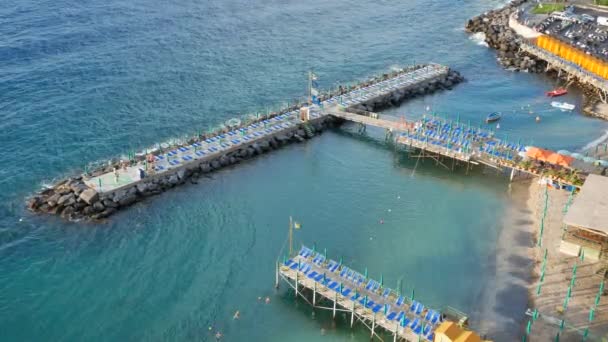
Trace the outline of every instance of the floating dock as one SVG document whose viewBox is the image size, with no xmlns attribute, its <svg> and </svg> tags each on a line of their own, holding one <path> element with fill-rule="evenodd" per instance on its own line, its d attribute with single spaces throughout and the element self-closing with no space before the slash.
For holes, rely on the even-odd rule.
<svg viewBox="0 0 608 342">
<path fill-rule="evenodd" d="M 372 338 L 378 335 L 378 331 L 383 330 L 387 333 L 392 335 L 394 341 L 434 341 L 434 330 L 444 321 L 452 321 L 461 326 L 466 326 L 469 318 L 463 313 L 453 308 L 447 307 L 442 310 L 437 310 L 427 307 L 412 297 L 403 296 L 399 290 L 390 289 L 384 285 L 382 279 L 378 281 L 368 278 L 367 274 L 362 274 L 334 260 L 328 260 L 326 256 L 303 245 L 298 254 L 291 257 L 277 266 L 277 274 L 276 281 L 278 286 L 280 278 L 287 283 L 294 291 L 296 297 L 300 297 L 315 308 L 328 310 L 332 311 L 334 319 L 337 312 L 343 312 L 350 316 L 350 325 L 359 322 L 369 329 Z M 330 303 L 324 307 L 323 303 Z"/>
</svg>

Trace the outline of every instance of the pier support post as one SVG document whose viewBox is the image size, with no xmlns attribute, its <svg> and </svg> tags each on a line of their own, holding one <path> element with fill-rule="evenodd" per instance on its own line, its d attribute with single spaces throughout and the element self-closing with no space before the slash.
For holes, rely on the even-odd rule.
<svg viewBox="0 0 608 342">
<path fill-rule="evenodd" d="M 279 271 L 280 265 L 277 261 L 275 275 L 275 288 L 279 288 Z"/>
<path fill-rule="evenodd" d="M 316 280 L 313 284 L 313 300 L 312 305 L 313 303 L 313 309 L 316 305 Z"/>
<path fill-rule="evenodd" d="M 336 312 L 337 296 L 337 292 L 335 292 L 333 304 L 333 317 L 335 320 Z"/>
<path fill-rule="evenodd" d="M 354 322 L 355 303 L 355 301 L 353 301 L 351 312 L 351 320 L 350 325 L 352 329 Z"/>
<path fill-rule="evenodd" d="M 298 295 L 298 272 L 296 269 L 295 280 L 295 296 L 297 299 Z"/>
<path fill-rule="evenodd" d="M 372 319 L 371 337 L 373 339 L 375 327 L 375 314 L 374 312 Z"/>
<path fill-rule="evenodd" d="M 510 182 L 512 182 L 514 178 L 514 176 L 515 168 L 512 168 L 511 171 L 510 178 Z"/>
<path fill-rule="evenodd" d="M 395 326 L 394 338 L 393 341 L 396 342 L 397 342 L 398 332 L 399 323 L 398 322 Z"/>
</svg>

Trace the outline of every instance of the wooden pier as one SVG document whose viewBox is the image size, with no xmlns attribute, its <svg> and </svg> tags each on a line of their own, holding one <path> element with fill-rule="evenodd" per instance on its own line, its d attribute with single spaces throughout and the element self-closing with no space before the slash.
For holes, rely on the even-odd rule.
<svg viewBox="0 0 608 342">
<path fill-rule="evenodd" d="M 302 299 L 317 309 L 328 310 L 332 312 L 334 319 L 337 313 L 345 313 L 349 317 L 351 328 L 357 321 L 370 330 L 371 339 L 375 337 L 381 340 L 380 331 L 393 336 L 393 341 L 434 341 L 434 331 L 442 322 L 451 321 L 466 327 L 469 318 L 458 310 L 448 307 L 442 310 L 436 310 L 425 306 L 411 297 L 404 296 L 400 293 L 387 287 L 380 281 L 373 280 L 335 260 L 327 260 L 325 255 L 303 246 L 299 253 L 277 265 L 276 282 L 277 287 L 281 278 L 294 291 L 294 295 Z"/>
</svg>

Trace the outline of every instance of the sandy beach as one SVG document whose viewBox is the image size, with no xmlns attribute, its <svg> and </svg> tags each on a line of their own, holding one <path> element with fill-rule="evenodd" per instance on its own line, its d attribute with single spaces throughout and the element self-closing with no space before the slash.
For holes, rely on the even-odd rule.
<svg viewBox="0 0 608 342">
<path fill-rule="evenodd" d="M 594 322 L 589 323 L 589 312 L 595 301 L 599 288 L 601 277 L 595 274 L 599 268 L 599 263 L 587 260 L 581 261 L 579 257 L 568 256 L 558 251 L 563 232 L 562 223 L 564 206 L 568 200 L 569 193 L 562 190 L 548 189 L 548 207 L 542 239 L 542 246 L 537 246 L 539 236 L 541 219 L 543 214 L 545 202 L 545 186 L 534 181 L 529 184 L 529 194 L 527 204 L 528 209 L 532 214 L 534 233 L 533 239 L 534 245 L 530 250 L 530 256 L 534 261 L 531 281 L 528 285 L 529 303 L 529 309 L 537 308 L 540 314 L 537 320 L 532 323 L 529 341 L 554 341 L 559 331 L 561 341 L 581 341 L 584 330 L 589 327 L 589 335 L 587 340 L 592 341 L 602 340 L 608 332 L 607 326 L 608 318 L 606 311 L 608 307 L 608 300 L 603 296 L 595 312 Z M 577 263 L 577 269 L 575 282 L 567 308 L 563 310 L 564 301 L 572 278 L 572 268 Z M 539 296 L 537 293 L 545 250 L 547 254 L 546 270 Z M 520 333 L 525 334 L 526 326 L 532 317 L 526 316 Z M 565 320 L 565 328 L 560 332 L 559 325 L 562 319 Z"/>
</svg>

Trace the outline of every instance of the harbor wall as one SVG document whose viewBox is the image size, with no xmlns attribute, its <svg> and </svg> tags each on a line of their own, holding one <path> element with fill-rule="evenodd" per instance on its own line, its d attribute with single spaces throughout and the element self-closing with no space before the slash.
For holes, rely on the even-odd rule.
<svg viewBox="0 0 608 342">
<path fill-rule="evenodd" d="M 136 203 L 186 183 L 194 183 L 201 176 L 244 161 L 280 148 L 289 144 L 304 142 L 327 129 L 341 125 L 342 120 L 328 115 L 323 115 L 307 122 L 260 137 L 247 145 L 233 146 L 223 151 L 221 155 L 212 155 L 198 159 L 162 173 L 146 177 L 116 190 L 99 193 L 85 184 L 85 178 L 100 175 L 111 171 L 119 165 L 113 160 L 85 175 L 77 175 L 65 178 L 48 187 L 28 198 L 26 205 L 32 212 L 59 215 L 65 219 L 98 221 L 106 218 Z M 447 90 L 465 79 L 459 73 L 450 69 L 446 75 L 371 99 L 359 107 L 375 110 L 387 107 L 398 105 L 404 100 L 441 90 Z M 390 73 L 348 88 L 342 86 L 335 92 L 324 95 L 324 98 L 338 96 L 356 88 L 367 86 L 391 77 Z M 188 145 L 225 132 L 219 131 L 192 139 Z M 269 118 L 292 111 L 294 106 L 277 113 L 272 113 Z M 402 72 L 412 71 L 425 65 L 407 68 Z M 140 162 L 145 156 L 135 157 L 132 163 Z"/>
</svg>

